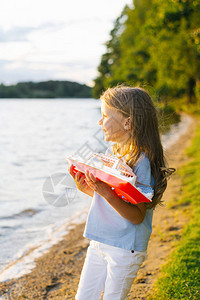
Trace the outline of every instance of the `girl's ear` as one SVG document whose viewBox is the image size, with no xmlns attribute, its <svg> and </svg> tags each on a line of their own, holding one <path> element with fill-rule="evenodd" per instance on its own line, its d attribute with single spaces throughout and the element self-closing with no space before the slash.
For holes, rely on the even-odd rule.
<svg viewBox="0 0 200 300">
<path fill-rule="evenodd" d="M 130 122 L 130 117 L 128 117 L 125 121 L 124 127 L 125 131 L 129 131 L 131 129 Z"/>
</svg>

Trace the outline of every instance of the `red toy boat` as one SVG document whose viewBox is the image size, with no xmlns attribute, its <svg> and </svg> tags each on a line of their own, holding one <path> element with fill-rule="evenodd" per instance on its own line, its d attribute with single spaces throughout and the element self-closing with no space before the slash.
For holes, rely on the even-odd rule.
<svg viewBox="0 0 200 300">
<path fill-rule="evenodd" d="M 91 173 L 98 179 L 106 183 L 115 190 L 116 194 L 124 200 L 129 202 L 133 204 L 137 204 L 143 202 L 151 202 L 151 200 L 144 195 L 139 189 L 135 187 L 136 177 L 131 168 L 126 164 L 120 160 L 116 158 L 103 154 L 95 154 L 91 156 L 100 159 L 103 163 L 103 168 L 99 169 L 89 164 L 84 163 L 79 161 L 72 157 L 68 157 L 67 159 L 69 166 L 73 165 L 72 169 L 74 173 L 80 172 L 85 174 L 87 170 Z"/>
</svg>

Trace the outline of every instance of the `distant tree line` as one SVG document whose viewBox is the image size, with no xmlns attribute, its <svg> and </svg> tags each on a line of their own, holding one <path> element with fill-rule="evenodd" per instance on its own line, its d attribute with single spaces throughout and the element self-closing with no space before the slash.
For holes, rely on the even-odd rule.
<svg viewBox="0 0 200 300">
<path fill-rule="evenodd" d="M 95 80 L 95 84 L 93 90 L 93 97 L 98 98 L 102 91 L 109 87 L 122 83 L 134 85 L 140 84 L 153 86 L 159 94 L 169 97 L 187 97 L 189 103 L 194 102 L 200 97 L 200 26 L 200 0 L 134 0 L 131 7 L 125 6 L 121 14 L 116 20 L 113 28 L 110 33 L 111 38 L 106 43 L 106 52 L 102 55 L 100 63 L 98 67 L 98 76 Z"/>
<path fill-rule="evenodd" d="M 40 82 L 37 83 L 33 82 L 22 82 L 15 85 L 11 85 L 7 86 L 0 83 L 0 98 L 88 98 L 92 97 L 91 92 L 91 88 L 84 84 L 80 84 L 75 82 L 65 81 L 54 81 L 50 81 Z"/>
</svg>

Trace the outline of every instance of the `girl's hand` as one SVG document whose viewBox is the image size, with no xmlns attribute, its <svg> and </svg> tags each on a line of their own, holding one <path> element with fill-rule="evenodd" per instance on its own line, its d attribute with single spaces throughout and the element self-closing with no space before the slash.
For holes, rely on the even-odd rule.
<svg viewBox="0 0 200 300">
<path fill-rule="evenodd" d="M 70 174 L 73 178 L 75 182 L 76 186 L 80 191 L 85 193 L 90 196 L 93 197 L 94 192 L 89 186 L 86 181 L 86 176 L 80 172 L 74 173 L 73 174 L 72 168 L 73 170 L 73 165 L 70 165 L 70 166 L 68 170 Z"/>
<path fill-rule="evenodd" d="M 86 181 L 88 185 L 92 190 L 97 192 L 100 195 L 105 198 L 112 196 L 114 194 L 115 194 L 114 192 L 109 185 L 100 180 L 96 179 L 94 175 L 88 171 L 87 171 L 85 175 L 86 179 Z"/>
<path fill-rule="evenodd" d="M 134 224 L 140 224 L 143 220 L 145 216 L 146 212 L 146 207 L 144 203 L 140 203 L 136 205 L 132 205 L 122 200 L 109 185 L 95 178 L 93 174 L 88 172 L 85 174 L 87 185 L 88 183 L 89 187 L 95 191 L 105 199 L 121 216 Z"/>
</svg>

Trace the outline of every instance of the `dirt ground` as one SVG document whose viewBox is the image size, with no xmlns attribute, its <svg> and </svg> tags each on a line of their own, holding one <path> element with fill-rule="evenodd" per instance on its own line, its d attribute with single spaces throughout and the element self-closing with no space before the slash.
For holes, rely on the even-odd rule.
<svg viewBox="0 0 200 300">
<path fill-rule="evenodd" d="M 39 299 L 70 300 L 75 299 L 75 295 L 77 288 L 82 267 L 89 242 L 82 237 L 84 227 L 84 223 L 78 225 L 67 234 L 62 241 L 52 247 L 49 252 L 36 260 L 36 266 L 31 273 L 25 275 L 18 279 L 14 279 L 0 284 L 0 295 L 0 299 Z M 167 191 L 164 193 L 165 206 L 156 208 L 153 221 L 153 230 L 148 248 L 148 255 L 147 259 L 140 270 L 127 299 L 146 299 L 151 292 L 152 287 L 159 274 L 161 267 L 168 259 L 170 253 L 175 247 L 177 242 L 181 237 L 182 230 L 187 221 L 187 211 L 190 206 L 176 206 L 176 199 L 181 196 L 182 190 L 182 183 L 177 173 L 169 180 Z M 198 121 L 193 118 L 193 120 L 186 133 L 180 137 L 178 141 L 166 153 L 168 162 L 170 167 L 175 167 L 177 170 L 190 159 L 185 155 L 185 148 L 189 146 L 197 125 Z"/>
</svg>

